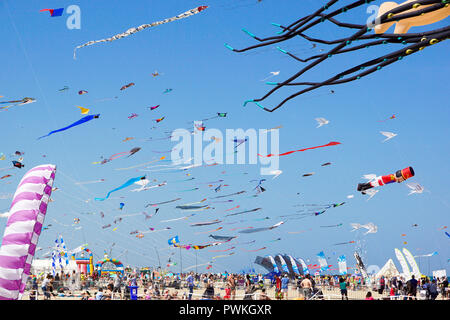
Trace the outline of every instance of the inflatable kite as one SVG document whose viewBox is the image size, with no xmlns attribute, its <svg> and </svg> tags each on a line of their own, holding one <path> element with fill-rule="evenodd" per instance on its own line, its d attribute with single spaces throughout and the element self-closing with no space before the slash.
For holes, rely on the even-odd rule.
<svg viewBox="0 0 450 320">
<path fill-rule="evenodd" d="M 26 286 L 32 262 L 47 210 L 47 205 L 51 195 L 56 169 L 55 165 L 41 165 L 31 169 L 24 176 L 20 182 L 16 191 L 9 212 L 9 216 L 7 221 L 0 251 L 0 300 L 17 300 L 21 298 Z"/>
<path fill-rule="evenodd" d="M 169 18 L 149 24 L 144 24 L 138 27 L 129 29 L 123 33 L 118 34 L 113 36 L 109 38 L 99 40 L 91 41 L 76 47 L 74 50 L 74 59 L 76 59 L 76 50 L 83 47 L 92 45 L 97 43 L 106 42 L 111 42 L 131 35 L 145 29 L 167 23 L 177 20 L 189 17 L 198 13 L 206 9 L 208 6 L 200 6 L 190 10 L 178 15 L 174 17 Z"/>
<path fill-rule="evenodd" d="M 122 185 L 112 190 L 107 193 L 106 197 L 102 198 L 95 198 L 96 201 L 103 201 L 109 198 L 110 194 L 114 192 L 125 188 L 141 180 L 145 180 L 145 176 L 142 176 L 140 177 L 130 179 Z"/>
<path fill-rule="evenodd" d="M 89 115 L 81 119 L 66 127 L 52 131 L 46 135 L 39 137 L 38 140 L 51 135 L 55 133 L 61 132 L 67 130 L 71 128 L 89 121 L 95 119 L 99 118 L 100 114 L 96 114 L 94 115 Z"/>
<path fill-rule="evenodd" d="M 383 176 L 367 175 L 365 177 L 370 179 L 370 181 L 365 183 L 359 183 L 357 187 L 357 191 L 361 191 L 363 194 L 367 194 L 366 190 L 376 187 L 395 182 L 399 183 L 414 176 L 415 175 L 414 171 L 412 167 L 408 167 L 398 171 L 394 174 L 387 175 Z"/>
<path fill-rule="evenodd" d="M 380 5 L 377 16 L 369 19 L 366 24 L 359 24 L 343 22 L 336 19 L 340 15 L 345 15 L 348 11 L 362 6 L 366 6 L 374 0 L 358 0 L 327 13 L 325 12 L 340 0 L 330 0 L 313 13 L 303 17 L 287 26 L 273 23 L 273 25 L 281 29 L 278 35 L 265 38 L 260 38 L 245 29 L 241 29 L 260 43 L 240 50 L 225 44 L 227 48 L 235 52 L 242 52 L 287 41 L 297 37 L 303 38 L 313 43 L 319 43 L 334 46 L 330 51 L 302 59 L 279 47 L 276 47 L 279 51 L 302 63 L 309 62 L 306 66 L 287 79 L 281 82 L 269 82 L 265 84 L 276 86 L 259 99 L 253 99 L 245 101 L 244 106 L 251 101 L 267 112 L 273 112 L 295 97 L 320 88 L 355 81 L 380 70 L 428 47 L 448 39 L 450 33 L 449 26 L 415 33 L 407 33 L 412 26 L 426 26 L 447 18 L 450 12 L 450 8 L 447 0 L 408 0 L 401 4 L 389 1 Z M 367 50 L 372 47 L 382 45 L 388 47 L 395 45 L 404 45 L 397 50 L 361 63 L 335 74 L 323 81 L 304 81 L 296 82 L 295 80 L 314 68 L 318 68 L 323 62 L 327 62 L 335 56 L 359 50 Z M 355 30 L 352 35 L 339 39 L 328 40 L 312 37 L 304 33 L 325 22 L 332 23 L 345 30 Z M 305 88 L 283 99 L 278 105 L 271 109 L 261 106 L 259 103 L 281 89 L 289 86 L 302 87 Z M 394 24 L 396 25 L 394 33 L 384 33 Z M 331 30 L 325 26 L 322 30 Z M 331 34 L 340 34 L 340 32 L 334 32 Z"/>
</svg>

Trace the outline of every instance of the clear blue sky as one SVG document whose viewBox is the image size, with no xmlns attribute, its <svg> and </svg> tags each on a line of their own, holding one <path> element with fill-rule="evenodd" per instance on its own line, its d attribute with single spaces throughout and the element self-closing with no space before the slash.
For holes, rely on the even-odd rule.
<svg viewBox="0 0 450 320">
<path fill-rule="evenodd" d="M 440 255 L 420 260 L 421 272 L 449 267 L 449 238 L 439 228 L 449 224 L 449 127 L 450 113 L 446 83 L 450 65 L 445 58 L 449 43 L 441 43 L 409 57 L 359 81 L 334 87 L 334 95 L 326 88 L 292 100 L 276 112 L 267 113 L 253 105 L 241 106 L 246 99 L 261 97 L 268 89 L 262 80 L 273 71 L 281 71 L 272 81 L 283 80 L 301 69 L 302 64 L 283 55 L 272 47 L 241 54 L 226 50 L 224 42 L 239 49 L 256 43 L 242 31 L 242 27 L 260 36 L 269 36 L 278 31 L 270 22 L 288 24 L 313 11 L 325 1 L 265 0 L 245 0 L 238 6 L 232 1 L 135 1 L 131 2 L 89 1 L 6 1 L 0 5 L 1 37 L 0 94 L 7 100 L 35 97 L 37 102 L 0 113 L 3 135 L 0 151 L 7 155 L 7 161 L 0 161 L 0 168 L 9 167 L 15 150 L 24 152 L 25 168 L 1 171 L 14 176 L 0 181 L 0 212 L 8 211 L 11 199 L 4 195 L 12 194 L 26 170 L 43 163 L 57 164 L 58 169 L 55 185 L 59 190 L 53 193 L 45 223 L 53 225 L 40 236 L 39 247 L 50 247 L 60 233 L 70 249 L 87 242 L 98 260 L 113 243 L 112 256 L 131 266 L 158 266 L 155 247 L 164 266 L 170 256 L 178 265 L 171 269 L 179 273 L 179 250 L 166 250 L 168 238 L 178 235 L 182 243 L 202 244 L 211 240 L 207 234 L 194 235 L 217 226 L 189 227 L 190 223 L 213 220 L 224 215 L 226 210 L 237 205 L 243 210 L 261 207 L 260 211 L 226 219 L 237 224 L 225 225 L 216 235 L 239 235 L 238 242 L 257 240 L 254 244 L 236 247 L 234 256 L 216 259 L 212 271 L 236 271 L 251 267 L 256 255 L 284 253 L 317 263 L 316 254 L 323 250 L 331 263 L 337 267 L 337 257 L 345 253 L 350 266 L 354 265 L 354 245 L 332 246 L 340 242 L 358 240 L 365 264 L 382 266 L 389 257 L 395 259 L 394 248 L 407 247 L 415 256 L 438 251 Z M 168 141 L 145 142 L 139 139 L 164 137 L 164 131 L 189 127 L 188 122 L 210 117 L 217 112 L 228 112 L 227 117 L 206 122 L 208 129 L 271 128 L 280 125 L 280 152 L 340 141 L 339 146 L 292 154 L 280 159 L 281 176 L 262 185 L 268 190 L 259 196 L 248 198 L 256 184 L 250 180 L 260 178 L 258 165 L 235 165 L 198 168 L 189 171 L 194 180 L 136 193 L 126 189 L 115 193 L 105 202 L 92 201 L 125 182 L 144 173 L 133 170 L 119 171 L 113 169 L 137 165 L 161 156 L 153 151 L 170 150 L 176 143 Z M 417 175 L 409 181 L 422 184 L 429 191 L 409 196 L 405 183 L 383 186 L 372 200 L 356 192 L 356 186 L 363 174 L 388 174 L 412 165 Z M 296 204 L 324 204 L 344 201 L 345 205 L 319 216 L 289 221 L 275 230 L 252 234 L 240 234 L 230 228 L 268 226 L 282 220 L 279 215 L 294 213 Z M 72 49 L 83 43 L 108 37 L 136 26 L 174 16 L 200 5 L 209 5 L 208 9 L 196 16 L 142 31 L 127 38 L 79 49 L 74 61 Z M 307 73 L 303 79 L 319 80 L 392 49 L 384 47 L 337 57 L 328 64 Z M 201 212 L 188 220 L 160 223 L 185 215 L 174 206 L 241 190 L 250 191 L 245 195 L 234 197 L 234 203 L 214 203 L 215 209 Z M 38 11 L 44 8 L 67 8 L 71 3 L 81 7 L 81 30 L 66 29 L 67 13 L 57 19 Z M 99 119 L 37 141 L 38 137 L 82 118 L 77 105 L 101 114 Z M 143 216 L 128 217 L 114 226 L 114 216 L 143 212 L 147 203 L 164 201 L 182 197 L 179 202 L 160 206 L 158 215 L 147 221 Z M 317 54 L 306 40 L 294 39 L 282 46 L 304 57 Z M 311 31 L 311 35 L 331 39 L 350 33 L 328 24 Z M 141 151 L 129 158 L 120 158 L 104 165 L 95 165 L 91 162 L 141 146 Z M 377 224 L 379 232 L 364 236 L 350 231 L 352 222 Z M 174 181 L 184 179 L 186 172 L 170 173 L 147 174 L 148 179 Z M 340 19 L 363 24 L 369 15 L 361 8 Z M 170 226 L 172 230 L 146 234 L 138 240 L 130 231 L 152 227 L 160 229 Z M 223 175 L 227 185 L 217 194 L 203 182 L 218 180 Z M 194 250 L 182 251 L 183 268 L 196 264 Z M 198 264 L 208 262 L 212 257 L 228 253 L 214 253 L 205 249 L 198 252 Z M 272 107 L 293 89 L 286 89 L 263 102 L 265 106 Z M 398 136 L 384 144 L 380 131 L 396 132 Z M 315 117 L 329 118 L 330 124 L 317 129 Z M 74 182 L 106 179 L 104 183 L 77 186 Z M 153 118 L 167 117 L 152 130 Z M 74 217 L 80 219 L 81 231 L 72 226 Z M 137 85 L 124 91 L 119 88 L 131 81 Z M 344 223 L 340 228 L 320 228 L 320 226 Z M 269 216 L 271 220 L 238 222 Z M 264 246 L 266 250 L 254 253 L 244 252 Z M 158 104 L 162 106 L 152 112 L 145 108 Z M 435 28 L 449 24 L 447 20 L 434 24 Z M 316 172 L 312 177 L 301 178 L 306 172 Z M 201 189 L 191 192 L 176 192 L 196 187 Z M 163 75 L 155 78 L 150 75 L 156 70 Z M 139 117 L 129 120 L 130 113 L 138 113 Z M 78 90 L 87 90 L 89 94 L 77 95 Z M 65 86 L 71 87 L 67 92 L 57 92 Z M 381 122 L 393 114 L 397 119 Z M 125 203 L 124 210 L 118 210 L 120 201 Z M 167 88 L 174 88 L 169 94 L 161 94 Z M 320 167 L 324 162 L 332 162 L 332 166 Z M 0 223 L 1 234 L 5 224 L 4 218 Z M 116 96 L 118 100 L 98 101 Z M 121 142 L 127 137 L 137 138 L 127 142 Z M 228 249 L 227 244 L 212 249 Z M 111 228 L 101 229 L 110 222 Z M 353 200 L 345 197 L 354 193 Z"/>
</svg>

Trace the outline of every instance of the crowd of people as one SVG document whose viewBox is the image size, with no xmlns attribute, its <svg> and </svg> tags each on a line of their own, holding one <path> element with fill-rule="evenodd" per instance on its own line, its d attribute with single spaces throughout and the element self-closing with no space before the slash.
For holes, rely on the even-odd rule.
<svg viewBox="0 0 450 320">
<path fill-rule="evenodd" d="M 158 271 L 117 273 L 107 274 L 100 276 L 96 273 L 89 275 L 73 271 L 67 273 L 45 274 L 31 276 L 28 285 L 29 299 L 37 300 L 41 295 L 44 300 L 62 298 L 88 300 L 228 300 L 285 300 L 336 299 L 349 300 L 349 291 L 352 291 L 352 299 L 359 299 L 374 300 L 373 292 L 377 292 L 377 299 L 406 300 L 419 299 L 423 300 L 428 299 L 434 300 L 439 297 L 445 300 L 449 299 L 448 279 L 444 277 L 431 279 L 424 276 L 418 279 L 413 276 L 407 281 L 401 277 L 397 277 L 373 279 L 366 281 L 361 276 L 314 276 L 308 275 L 294 276 L 286 274 L 267 276 L 251 274 L 232 274 L 226 273 L 216 274 L 210 273 L 206 274 L 202 273 L 164 274 Z M 335 293 L 340 291 L 340 297 Z M 241 292 L 238 296 L 237 290 Z"/>
</svg>

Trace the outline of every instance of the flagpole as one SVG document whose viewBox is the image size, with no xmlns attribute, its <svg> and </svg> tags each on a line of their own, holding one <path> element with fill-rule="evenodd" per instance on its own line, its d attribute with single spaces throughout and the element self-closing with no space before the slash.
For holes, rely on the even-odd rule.
<svg viewBox="0 0 450 320">
<path fill-rule="evenodd" d="M 180 276 L 181 278 L 182 270 L 182 258 L 181 245 L 180 247 Z"/>
<path fill-rule="evenodd" d="M 155 246 L 154 248 L 157 254 L 159 264 L 159 268 L 161 268 L 161 266 L 159 254 Z"/>
</svg>

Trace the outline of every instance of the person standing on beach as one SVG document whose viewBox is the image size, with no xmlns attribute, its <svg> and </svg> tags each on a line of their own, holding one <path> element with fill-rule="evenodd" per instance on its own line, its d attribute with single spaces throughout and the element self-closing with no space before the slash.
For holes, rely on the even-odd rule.
<svg viewBox="0 0 450 320">
<path fill-rule="evenodd" d="M 342 300 L 348 300 L 348 294 L 347 289 L 348 283 L 344 277 L 342 277 L 339 279 L 339 283 L 341 294 Z"/>
<path fill-rule="evenodd" d="M 409 300 L 416 299 L 418 281 L 416 280 L 414 275 L 412 275 L 410 280 L 407 281 L 407 289 Z"/>
<path fill-rule="evenodd" d="M 236 282 L 235 278 L 233 274 L 230 274 L 229 278 L 228 283 L 230 286 L 231 296 L 231 300 L 235 300 L 236 294 Z"/>
<path fill-rule="evenodd" d="M 288 291 L 289 279 L 287 274 L 285 274 L 283 278 L 281 280 L 281 289 L 283 293 L 283 295 L 288 301 Z"/>
<path fill-rule="evenodd" d="M 306 300 L 307 300 L 311 297 L 312 293 L 313 284 L 311 280 L 309 275 L 306 275 L 306 276 L 302 281 L 300 285 L 303 290 L 303 294 L 304 294 Z"/>
<path fill-rule="evenodd" d="M 186 279 L 186 281 L 188 285 L 189 291 L 189 295 L 188 300 L 192 300 L 193 291 L 194 285 L 194 281 L 193 272 L 191 272 Z"/>
</svg>

